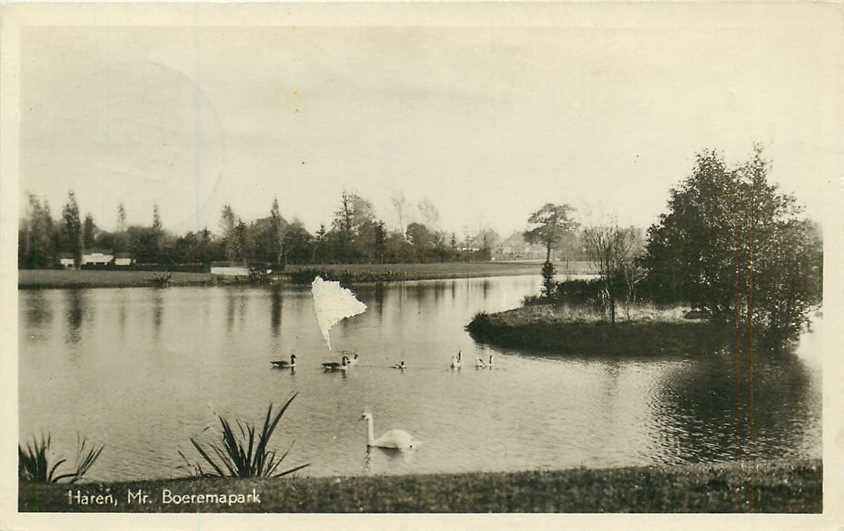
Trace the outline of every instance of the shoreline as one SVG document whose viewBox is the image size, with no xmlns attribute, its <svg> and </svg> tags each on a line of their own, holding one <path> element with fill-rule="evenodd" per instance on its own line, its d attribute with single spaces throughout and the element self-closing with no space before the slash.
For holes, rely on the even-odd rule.
<svg viewBox="0 0 844 531">
<path fill-rule="evenodd" d="M 454 474 L 438 474 L 288 478 L 282 479 L 188 478 L 100 483 L 54 484 L 19 483 L 19 512 L 232 512 L 319 513 L 496 512 L 762 512 L 817 513 L 822 512 L 823 464 L 819 458 L 774 461 L 751 461 L 716 464 L 661 465 L 595 469 L 581 468 L 515 472 L 477 472 Z M 74 501 L 76 492 L 88 499 L 108 500 L 102 503 L 83 503 Z"/>
<path fill-rule="evenodd" d="M 344 282 L 355 284 L 378 282 L 394 282 L 420 280 L 443 280 L 505 276 L 537 275 L 541 274 L 541 264 L 530 262 L 480 262 L 466 263 L 451 263 L 399 264 L 329 264 L 290 266 L 284 274 L 285 279 L 276 282 L 282 285 L 302 285 L 310 282 L 294 281 L 295 276 L 312 272 L 339 279 Z M 153 287 L 152 278 L 162 272 L 144 271 L 82 270 L 18 270 L 18 290 L 51 289 L 71 289 Z M 258 283 L 242 282 L 220 283 L 209 273 L 172 272 L 169 287 L 231 285 L 267 285 Z M 568 270 L 559 274 L 587 274 L 591 271 L 589 263 L 572 262 Z"/>
<path fill-rule="evenodd" d="M 702 320 L 684 318 L 676 312 L 670 313 L 656 311 L 648 314 L 640 314 L 629 320 L 619 315 L 614 325 L 595 316 L 551 304 L 536 304 L 490 314 L 482 312 L 475 315 L 465 328 L 475 341 L 492 345 L 513 348 L 544 349 L 563 355 L 572 354 L 642 356 L 684 354 L 699 352 L 711 352 L 727 344 L 733 332 L 728 327 Z"/>
</svg>

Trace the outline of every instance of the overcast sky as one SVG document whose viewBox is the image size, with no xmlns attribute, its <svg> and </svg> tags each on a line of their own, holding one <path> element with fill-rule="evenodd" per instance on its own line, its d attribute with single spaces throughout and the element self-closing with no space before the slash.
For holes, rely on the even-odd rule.
<svg viewBox="0 0 844 531">
<path fill-rule="evenodd" d="M 690 173 L 695 153 L 708 146 L 721 149 L 731 164 L 747 158 L 754 141 L 761 141 L 773 163 L 771 177 L 805 204 L 816 218 L 830 201 L 829 183 L 839 181 L 839 139 L 830 136 L 838 108 L 829 107 L 840 94 L 840 53 L 832 54 L 814 19 L 801 28 L 790 22 L 704 28 L 507 28 L 276 27 L 272 28 L 29 28 L 22 32 L 20 189 L 48 197 L 55 216 L 72 188 L 84 212 L 91 211 L 100 227 L 112 229 L 118 202 L 125 202 L 130 223 L 151 223 L 153 203 L 159 203 L 165 227 L 178 233 L 206 225 L 216 231 L 222 205 L 228 201 L 245 220 L 266 215 L 275 194 L 286 218 L 299 218 L 312 230 L 329 221 L 344 188 L 372 200 L 378 214 L 392 226 L 397 221 L 389 198 L 401 191 L 410 205 L 427 198 L 439 208 L 442 228 L 461 233 L 487 224 L 503 234 L 523 228 L 529 212 L 547 201 L 573 203 L 581 220 L 613 215 L 621 222 L 647 226 L 664 209 L 669 188 Z"/>
</svg>

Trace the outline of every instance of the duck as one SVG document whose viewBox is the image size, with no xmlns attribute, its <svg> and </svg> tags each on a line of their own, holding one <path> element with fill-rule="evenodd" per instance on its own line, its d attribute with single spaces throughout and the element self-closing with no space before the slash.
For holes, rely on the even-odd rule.
<svg viewBox="0 0 844 531">
<path fill-rule="evenodd" d="M 418 442 L 414 440 L 411 434 L 406 431 L 399 429 L 393 429 L 386 432 L 376 439 L 374 438 L 373 417 L 372 413 L 368 411 L 364 411 L 361 416 L 360 421 L 367 421 L 368 434 L 367 445 L 368 448 L 375 447 L 390 449 L 411 449 L 418 445 Z"/>
<path fill-rule="evenodd" d="M 340 362 L 323 362 L 322 366 L 325 371 L 336 371 L 341 370 L 346 371 L 349 365 L 349 357 L 344 355 Z"/>
<path fill-rule="evenodd" d="M 487 365 L 481 357 L 477 357 L 475 364 L 475 368 L 481 369 L 486 368 Z"/>
<path fill-rule="evenodd" d="M 392 368 L 397 369 L 399 369 L 403 371 L 407 369 L 404 359 L 401 362 L 392 366 Z"/>
<path fill-rule="evenodd" d="M 289 361 L 281 360 L 275 360 L 271 361 L 272 367 L 283 369 L 294 369 L 296 366 L 296 355 L 291 353 Z"/>
</svg>

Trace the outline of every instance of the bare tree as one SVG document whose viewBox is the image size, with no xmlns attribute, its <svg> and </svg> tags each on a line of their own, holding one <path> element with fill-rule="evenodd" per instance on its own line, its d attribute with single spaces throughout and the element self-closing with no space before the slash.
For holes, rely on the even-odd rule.
<svg viewBox="0 0 844 531">
<path fill-rule="evenodd" d="M 624 281 L 625 270 L 633 266 L 633 262 L 636 254 L 641 247 L 641 237 L 637 237 L 637 231 L 634 227 L 622 228 L 615 224 L 607 226 L 592 226 L 583 230 L 583 242 L 589 259 L 597 264 L 600 277 L 603 284 L 602 297 L 609 309 L 611 325 L 615 323 L 616 311 L 616 301 L 619 296 L 620 287 L 619 283 Z M 635 272 L 630 270 L 631 277 L 636 276 Z"/>
<path fill-rule="evenodd" d="M 406 198 L 402 192 L 397 192 L 392 196 L 391 201 L 396 212 L 399 230 L 403 236 L 406 230 L 405 221 Z"/>
</svg>

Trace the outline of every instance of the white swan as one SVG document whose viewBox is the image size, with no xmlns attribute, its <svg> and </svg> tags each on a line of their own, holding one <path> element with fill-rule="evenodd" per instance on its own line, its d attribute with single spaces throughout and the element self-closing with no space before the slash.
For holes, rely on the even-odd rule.
<svg viewBox="0 0 844 531">
<path fill-rule="evenodd" d="M 494 356 L 491 354 L 490 353 L 488 364 L 488 368 L 492 369 L 494 366 Z"/>
<path fill-rule="evenodd" d="M 418 444 L 408 432 L 398 429 L 393 429 L 386 432 L 377 439 L 374 438 L 373 417 L 370 412 L 366 411 L 362 413 L 361 420 L 367 420 L 368 435 L 367 444 L 368 447 L 376 447 L 392 449 L 408 449 L 418 445 Z"/>
<path fill-rule="evenodd" d="M 482 358 L 478 357 L 476 360 L 475 364 L 475 368 L 481 369 L 486 368 L 486 364 Z"/>
<path fill-rule="evenodd" d="M 462 367 L 462 352 L 458 351 L 457 357 L 452 357 L 451 363 L 450 366 L 452 369 L 458 369 Z"/>
<path fill-rule="evenodd" d="M 407 369 L 404 359 L 398 364 L 394 364 L 392 368 L 397 369 L 399 369 L 403 371 Z"/>
</svg>

